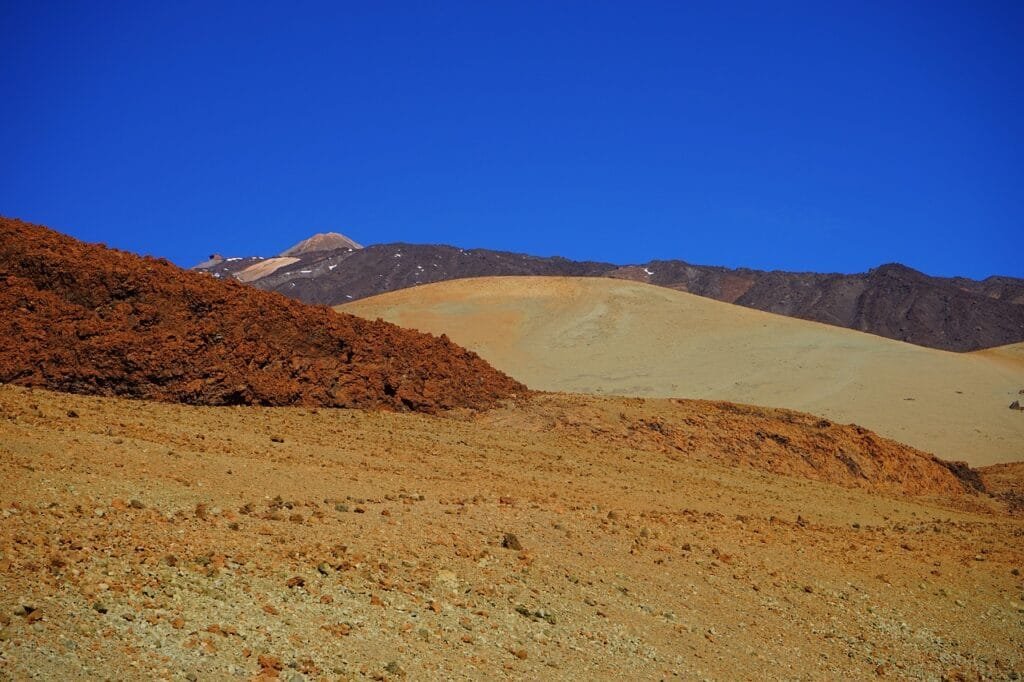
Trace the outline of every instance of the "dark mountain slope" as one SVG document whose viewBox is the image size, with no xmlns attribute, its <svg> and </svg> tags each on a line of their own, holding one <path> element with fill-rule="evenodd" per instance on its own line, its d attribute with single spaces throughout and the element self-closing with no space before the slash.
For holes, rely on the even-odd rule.
<svg viewBox="0 0 1024 682">
<path fill-rule="evenodd" d="M 419 284 L 470 277 L 508 275 L 605 276 L 647 282 L 769 312 L 850 328 L 919 345 L 953 351 L 969 351 L 1024 341 L 1024 280 L 1007 277 L 991 277 L 981 281 L 932 277 L 901 265 L 885 265 L 865 273 L 848 275 L 754 270 L 694 265 L 678 260 L 656 260 L 643 265 L 623 266 L 597 262 L 582 262 L 479 249 L 466 250 L 448 246 L 400 244 L 380 244 L 360 250 L 344 249 L 303 255 L 296 263 L 285 263 L 251 282 L 259 288 L 277 291 L 306 302 L 333 305 Z M 220 277 L 238 276 L 261 259 L 248 258 L 225 261 L 205 269 Z"/>
<path fill-rule="evenodd" d="M 769 312 L 841 326 L 924 346 L 955 351 L 968 351 L 1011 343 L 1024 339 L 1024 305 L 1016 302 L 1015 287 L 1024 287 L 1024 281 L 1007 278 L 990 278 L 982 282 L 932 277 L 898 264 L 885 265 L 865 273 L 851 275 L 742 270 L 690 265 L 679 261 L 655 261 L 642 268 L 622 268 L 612 275 L 644 281 Z"/>
<path fill-rule="evenodd" d="M 260 288 L 276 291 L 309 303 L 332 305 L 421 284 L 469 277 L 505 275 L 599 276 L 615 266 L 603 263 L 577 262 L 561 258 L 543 258 L 519 254 L 478 249 L 465 250 L 449 246 L 402 244 L 371 245 L 360 250 L 332 252 L 305 258 L 256 281 Z"/>
</svg>

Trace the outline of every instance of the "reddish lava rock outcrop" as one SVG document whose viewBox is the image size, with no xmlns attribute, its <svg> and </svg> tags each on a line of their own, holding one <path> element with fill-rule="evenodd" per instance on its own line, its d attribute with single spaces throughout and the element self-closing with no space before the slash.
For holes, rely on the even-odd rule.
<svg viewBox="0 0 1024 682">
<path fill-rule="evenodd" d="M 77 393 L 121 396 L 206 405 L 253 404 L 409 409 L 428 412 L 457 407 L 486 408 L 527 389 L 450 340 L 305 305 L 277 294 L 183 270 L 162 259 L 153 259 L 81 242 L 38 225 L 0 217 L 0 381 Z"/>
</svg>

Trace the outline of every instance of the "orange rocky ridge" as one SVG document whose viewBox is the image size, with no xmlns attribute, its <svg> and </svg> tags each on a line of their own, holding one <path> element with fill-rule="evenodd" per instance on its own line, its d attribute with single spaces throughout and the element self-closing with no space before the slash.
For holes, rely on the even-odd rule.
<svg viewBox="0 0 1024 682">
<path fill-rule="evenodd" d="M 181 270 L 164 260 L 146 258 L 80 242 L 37 225 L 0 218 L 0 309 L 6 311 L 0 321 L 0 381 L 73 392 L 200 404 L 313 405 L 337 407 L 382 407 L 430 412 L 454 407 L 485 408 L 525 391 L 524 387 L 449 340 L 298 303 L 279 295 Z"/>
</svg>

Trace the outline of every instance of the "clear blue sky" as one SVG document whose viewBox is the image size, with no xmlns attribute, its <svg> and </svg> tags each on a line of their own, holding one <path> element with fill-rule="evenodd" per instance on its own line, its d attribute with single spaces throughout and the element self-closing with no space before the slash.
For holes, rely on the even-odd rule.
<svg viewBox="0 0 1024 682">
<path fill-rule="evenodd" d="M 272 254 L 316 231 L 338 230 L 364 243 L 392 241 L 444 243 L 628 263 L 657 258 L 774 269 L 856 271 L 895 260 L 938 275 L 1024 274 L 1024 2 L 1006 2 L 508 2 L 343 3 L 66 2 L 0 0 L 0 85 L 5 96 L 0 115 L 0 213 L 52 226 L 78 237 L 194 265 L 211 252 Z"/>
</svg>

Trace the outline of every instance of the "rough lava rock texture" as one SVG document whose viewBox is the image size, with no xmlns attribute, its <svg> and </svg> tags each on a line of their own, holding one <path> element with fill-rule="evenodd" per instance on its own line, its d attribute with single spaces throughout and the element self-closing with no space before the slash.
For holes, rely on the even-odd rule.
<svg viewBox="0 0 1024 682">
<path fill-rule="evenodd" d="M 259 272 L 259 277 L 238 274 L 264 261 L 259 258 L 241 258 L 195 266 L 219 277 L 239 277 L 263 289 L 272 290 L 309 303 L 335 305 L 407 287 L 469 277 L 515 275 L 612 277 L 654 284 L 768 312 L 835 325 L 932 348 L 964 352 L 1024 341 L 1024 279 L 995 276 L 980 280 L 933 277 L 899 264 L 883 265 L 866 273 L 840 274 L 764 271 L 697 265 L 678 260 L 656 260 L 640 265 L 623 266 L 598 262 L 583 262 L 480 249 L 462 249 L 450 246 L 403 244 L 378 244 L 360 250 L 340 249 L 301 254 L 299 261 Z"/>
<path fill-rule="evenodd" d="M 523 385 L 494 369 L 476 355 L 448 340 L 303 304 L 274 293 L 180 269 L 165 260 L 148 258 L 78 241 L 44 227 L 0 217 L 0 356 L 0 382 L 80 393 L 210 405 L 292 405 L 404 409 L 427 412 L 459 407 L 483 410 L 527 390 Z"/>
</svg>

